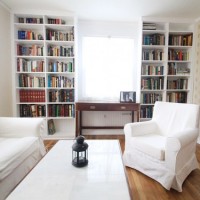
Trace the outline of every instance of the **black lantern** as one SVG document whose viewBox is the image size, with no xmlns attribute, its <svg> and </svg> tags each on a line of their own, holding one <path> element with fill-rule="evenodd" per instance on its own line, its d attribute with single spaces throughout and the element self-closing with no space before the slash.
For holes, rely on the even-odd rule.
<svg viewBox="0 0 200 200">
<path fill-rule="evenodd" d="M 85 142 L 83 141 L 85 140 L 84 136 L 79 136 L 76 138 L 76 142 L 73 144 L 72 149 L 72 165 L 74 165 L 76 167 L 83 167 L 87 165 L 88 163 L 88 144 Z"/>
</svg>

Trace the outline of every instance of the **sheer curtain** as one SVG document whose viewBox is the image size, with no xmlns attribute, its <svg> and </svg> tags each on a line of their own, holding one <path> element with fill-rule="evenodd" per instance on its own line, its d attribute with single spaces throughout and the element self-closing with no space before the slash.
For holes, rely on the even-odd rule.
<svg viewBox="0 0 200 200">
<path fill-rule="evenodd" d="M 133 91 L 133 73 L 134 57 L 133 53 L 134 45 L 134 40 L 129 38 L 120 38 L 98 37 L 83 37 L 82 46 L 82 81 L 81 85 L 82 93 L 82 100 L 96 100 L 115 101 L 119 101 L 120 95 L 120 91 Z"/>
</svg>

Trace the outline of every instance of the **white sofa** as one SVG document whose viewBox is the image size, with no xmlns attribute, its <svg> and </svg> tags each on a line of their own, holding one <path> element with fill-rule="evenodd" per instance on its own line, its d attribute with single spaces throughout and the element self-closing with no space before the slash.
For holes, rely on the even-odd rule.
<svg viewBox="0 0 200 200">
<path fill-rule="evenodd" d="M 38 162 L 45 154 L 46 152 L 41 136 L 45 130 L 45 126 L 44 119 L 40 118 L 27 118 L 5 117 L 0 117 L 0 200 L 6 199 L 5 198 L 25 176 Z"/>
</svg>

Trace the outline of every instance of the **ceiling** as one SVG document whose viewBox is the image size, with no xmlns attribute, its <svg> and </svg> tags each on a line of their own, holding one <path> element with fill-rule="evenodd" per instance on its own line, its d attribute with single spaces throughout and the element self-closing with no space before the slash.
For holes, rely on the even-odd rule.
<svg viewBox="0 0 200 200">
<path fill-rule="evenodd" d="M 148 17 L 161 17 L 166 18 L 170 17 L 177 18 L 189 18 L 196 19 L 200 17 L 200 0 L 16 0 L 0 0 L 5 6 L 11 9 L 35 9 L 57 11 L 66 11 L 75 13 L 79 19 L 95 20 L 112 21 L 134 21 L 138 19 L 143 16 Z"/>
</svg>

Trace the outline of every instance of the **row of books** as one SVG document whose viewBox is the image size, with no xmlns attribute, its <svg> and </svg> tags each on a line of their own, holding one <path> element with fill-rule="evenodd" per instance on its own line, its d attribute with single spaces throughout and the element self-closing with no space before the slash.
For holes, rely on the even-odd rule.
<svg viewBox="0 0 200 200">
<path fill-rule="evenodd" d="M 51 104 L 53 105 L 48 105 L 48 116 L 51 117 L 75 117 L 75 113 L 74 104 Z"/>
<path fill-rule="evenodd" d="M 172 62 L 168 63 L 168 75 L 189 75 L 190 73 L 190 68 L 186 65 L 188 64 L 182 63 L 177 63 Z"/>
<path fill-rule="evenodd" d="M 19 98 L 20 102 L 45 102 L 45 91 L 43 90 L 19 90 Z"/>
<path fill-rule="evenodd" d="M 69 57 L 73 57 L 74 55 L 74 50 L 73 46 L 48 46 L 47 52 L 48 50 L 48 56 L 54 56 Z"/>
<path fill-rule="evenodd" d="M 46 32 L 46 38 L 47 40 L 58 41 L 74 41 L 74 34 L 73 29 L 67 32 L 60 31 L 49 29 L 47 29 Z"/>
<path fill-rule="evenodd" d="M 175 80 L 167 80 L 167 89 L 187 89 L 188 87 L 188 79 L 179 79 Z"/>
<path fill-rule="evenodd" d="M 187 103 L 187 92 L 169 92 L 171 93 L 167 93 L 167 98 L 166 98 L 168 102 L 183 103 Z"/>
<path fill-rule="evenodd" d="M 18 44 L 17 45 L 17 55 L 20 56 L 43 56 L 44 54 L 44 47 L 39 45 L 34 44 L 30 46 L 25 46 Z"/>
<path fill-rule="evenodd" d="M 141 103 L 144 104 L 153 104 L 157 101 L 162 101 L 162 94 L 156 93 L 142 93 L 141 96 Z"/>
<path fill-rule="evenodd" d="M 168 60 L 172 60 L 185 61 L 189 60 L 189 52 L 187 51 L 173 49 L 169 49 L 168 52 Z"/>
<path fill-rule="evenodd" d="M 29 17 L 19 17 L 18 20 L 19 23 L 24 23 L 39 24 L 43 24 L 43 18 L 39 18 Z"/>
<path fill-rule="evenodd" d="M 49 91 L 49 102 L 74 102 L 74 90 L 68 90 L 60 89 L 62 90 L 57 90 Z"/>
<path fill-rule="evenodd" d="M 45 117 L 46 115 L 46 109 L 45 105 L 41 105 L 29 104 L 21 104 L 20 106 L 19 104 L 20 113 L 20 117 Z"/>
<path fill-rule="evenodd" d="M 140 118 L 152 118 L 153 112 L 153 106 L 142 106 L 140 110 Z"/>
<path fill-rule="evenodd" d="M 66 23 L 65 20 L 64 20 L 60 18 L 48 18 L 47 20 L 48 24 L 65 24 Z"/>
<path fill-rule="evenodd" d="M 24 23 L 39 24 L 43 24 L 43 18 L 29 17 L 19 17 L 18 20 L 19 23 Z M 47 21 L 48 24 L 64 24 L 66 23 L 65 20 L 64 20 L 60 18 L 48 18 Z"/>
<path fill-rule="evenodd" d="M 42 34 L 34 32 L 35 31 L 29 30 L 18 30 L 18 39 L 23 40 L 42 40 L 44 39 L 42 35 Z"/>
<path fill-rule="evenodd" d="M 159 49 L 155 50 L 143 50 L 142 55 L 142 59 L 145 60 L 163 60 L 164 58 L 164 52 L 162 50 L 158 50 Z"/>
<path fill-rule="evenodd" d="M 156 34 L 143 35 L 143 45 L 165 45 L 165 36 L 164 34 L 160 34 L 156 33 Z"/>
<path fill-rule="evenodd" d="M 65 76 L 59 76 L 49 75 L 48 78 L 48 87 L 59 88 L 74 88 L 74 78 L 70 78 Z"/>
<path fill-rule="evenodd" d="M 161 77 L 157 77 L 155 78 L 142 78 L 141 85 L 141 89 L 144 90 L 162 90 L 164 85 L 164 81 L 162 80 L 165 80 Z"/>
<path fill-rule="evenodd" d="M 17 61 L 17 71 L 20 72 L 44 72 L 44 60 L 29 60 L 22 58 L 18 58 Z"/>
<path fill-rule="evenodd" d="M 141 71 L 142 75 L 163 75 L 164 73 L 164 66 L 150 65 L 143 65 L 141 70 L 143 71 Z"/>
<path fill-rule="evenodd" d="M 50 62 L 48 63 L 49 71 L 50 72 L 74 72 L 74 66 L 73 62 L 69 62 L 65 63 L 66 62 L 53 61 L 55 62 Z"/>
<path fill-rule="evenodd" d="M 169 39 L 168 44 L 174 46 L 192 46 L 193 39 L 193 35 L 191 34 L 187 35 L 169 35 Z M 148 34 L 143 35 L 143 45 L 165 45 L 165 36 L 164 34 L 160 34 L 157 33 L 153 34 Z"/>
<path fill-rule="evenodd" d="M 20 74 L 18 78 L 19 80 L 19 87 L 36 87 L 34 88 L 41 87 L 45 87 L 45 77 L 41 77 L 31 76 L 27 74 Z"/>
<path fill-rule="evenodd" d="M 193 36 L 194 35 L 190 34 L 188 35 L 169 35 L 169 45 L 178 46 L 192 46 Z"/>
</svg>

